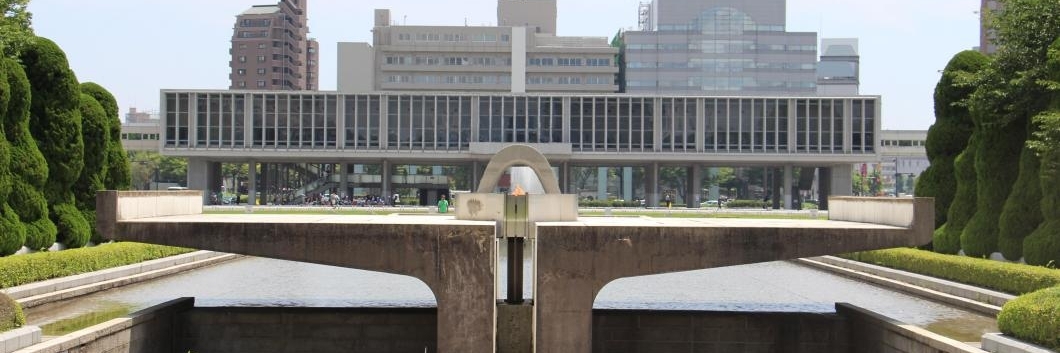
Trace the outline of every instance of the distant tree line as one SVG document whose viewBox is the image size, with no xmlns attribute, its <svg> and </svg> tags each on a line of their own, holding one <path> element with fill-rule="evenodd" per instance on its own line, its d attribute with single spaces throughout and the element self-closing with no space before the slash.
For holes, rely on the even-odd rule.
<svg viewBox="0 0 1060 353">
<path fill-rule="evenodd" d="M 1060 263 L 1060 101 L 1060 9 L 1053 0 L 1006 0 L 1000 9 L 987 14 L 988 26 L 996 35 L 997 53 L 987 56 L 971 50 L 958 53 L 948 63 L 935 90 L 935 122 L 929 129 L 926 148 L 932 166 L 918 179 L 916 195 L 934 197 L 936 201 L 936 226 L 932 246 L 935 251 L 954 254 L 963 251 L 967 256 L 986 257 L 996 252 L 1011 260 L 1025 259 L 1027 263 L 1041 265 Z"/>
<path fill-rule="evenodd" d="M 0 169 L 0 256 L 10 255 L 25 246 L 34 250 L 46 249 L 58 241 L 69 247 L 83 247 L 91 240 L 102 241 L 95 231 L 95 194 L 100 189 L 127 190 L 131 184 L 128 161 L 120 140 L 120 123 L 116 100 L 106 89 L 94 83 L 79 83 L 69 66 L 65 53 L 51 40 L 34 36 L 30 24 L 31 15 L 26 11 L 27 0 L 0 0 L 0 106 Z"/>
</svg>

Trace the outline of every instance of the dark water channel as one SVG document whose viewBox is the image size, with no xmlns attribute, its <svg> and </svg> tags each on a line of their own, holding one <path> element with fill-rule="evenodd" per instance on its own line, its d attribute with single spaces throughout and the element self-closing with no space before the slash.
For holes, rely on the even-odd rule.
<svg viewBox="0 0 1060 353">
<path fill-rule="evenodd" d="M 622 279 L 612 282 L 601 291 L 595 303 L 594 308 L 678 310 L 788 312 L 834 312 L 834 302 L 848 302 L 961 341 L 974 342 L 985 332 L 998 332 L 994 319 L 786 262 L 771 262 L 758 264 Z M 436 305 L 433 295 L 425 284 L 411 277 L 319 265 L 260 258 L 246 258 L 145 283 L 115 289 L 64 302 L 46 305 L 26 310 L 31 325 L 51 324 L 51 334 L 60 334 L 87 326 L 95 316 L 105 320 L 117 313 L 134 311 L 178 297 L 196 297 L 196 306 L 290 306 L 313 307 L 432 307 Z M 532 289 L 527 285 L 524 291 L 529 299 Z M 503 297 L 504 282 L 499 296 Z M 502 266 L 497 273 L 505 273 Z"/>
</svg>

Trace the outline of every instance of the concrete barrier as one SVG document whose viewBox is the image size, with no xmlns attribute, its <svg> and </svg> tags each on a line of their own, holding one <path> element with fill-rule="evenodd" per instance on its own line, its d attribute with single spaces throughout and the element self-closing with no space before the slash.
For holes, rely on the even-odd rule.
<svg viewBox="0 0 1060 353">
<path fill-rule="evenodd" d="M 1021 341 L 999 333 L 992 333 L 982 336 L 982 349 L 991 353 L 1056 353 L 1055 351 L 1039 346 Z"/>
<path fill-rule="evenodd" d="M 174 334 L 178 324 L 177 318 L 180 314 L 192 308 L 195 301 L 190 298 L 180 298 L 133 313 L 126 317 L 115 319 L 81 330 L 15 351 L 14 353 L 51 353 L 74 352 L 126 352 L 130 353 L 175 352 Z"/>
<path fill-rule="evenodd" d="M 34 326 L 26 326 L 20 328 L 1 333 L 0 334 L 0 353 L 11 353 L 23 348 L 28 347 L 41 342 L 42 336 L 41 328 Z"/>
<path fill-rule="evenodd" d="M 934 333 L 918 327 L 902 323 L 877 313 L 859 307 L 844 303 L 837 303 L 836 308 L 837 313 L 847 319 L 850 332 L 851 351 L 862 353 L 906 352 L 911 353 L 927 352 L 948 353 L 983 353 L 979 348 Z"/>
</svg>

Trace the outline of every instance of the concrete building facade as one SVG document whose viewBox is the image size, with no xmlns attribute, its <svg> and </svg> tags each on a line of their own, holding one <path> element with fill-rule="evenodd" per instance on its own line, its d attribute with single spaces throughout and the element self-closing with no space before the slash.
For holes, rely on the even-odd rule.
<svg viewBox="0 0 1060 353">
<path fill-rule="evenodd" d="M 230 66 L 230 89 L 237 90 L 313 90 L 317 89 L 318 70 L 317 61 L 319 46 L 314 39 L 308 38 L 307 14 L 307 0 L 282 0 L 275 5 L 256 5 L 237 16 L 233 31 Z"/>
<path fill-rule="evenodd" d="M 163 91 L 163 154 L 189 158 L 189 188 L 218 191 L 220 162 L 382 164 L 382 176 L 371 182 L 389 196 L 391 179 L 389 165 L 466 165 L 479 174 L 483 163 L 509 143 L 533 145 L 555 163 L 563 190 L 570 192 L 570 166 L 638 166 L 646 169 L 645 198 L 653 205 L 659 201 L 659 167 L 686 167 L 695 176 L 703 166 L 745 166 L 782 167 L 789 177 L 793 167 L 839 169 L 835 172 L 819 173 L 824 195 L 848 195 L 850 191 L 850 164 L 876 159 L 881 109 L 878 96 L 827 97 L 754 97 L 694 96 L 380 92 L 361 94 L 242 91 Z M 690 187 L 686 200 L 701 200 L 699 186 Z M 341 183 L 353 182 L 359 179 L 350 177 Z"/>
<path fill-rule="evenodd" d="M 826 38 L 822 40 L 820 61 L 817 67 L 817 91 L 819 95 L 829 96 L 836 95 L 858 95 L 860 83 L 860 58 L 858 48 L 858 40 L 854 38 Z"/>
<path fill-rule="evenodd" d="M 625 64 L 624 70 L 627 93 L 736 95 L 813 95 L 816 91 L 817 34 L 810 32 L 786 32 L 786 0 L 760 0 L 751 2 L 735 0 L 656 0 L 640 8 L 641 29 L 623 33 Z"/>
<path fill-rule="evenodd" d="M 498 5 L 498 26 L 421 26 L 392 24 L 390 10 L 376 9 L 372 46 L 362 43 L 339 43 L 339 90 L 343 92 L 402 91 L 509 92 L 579 92 L 612 93 L 617 91 L 615 57 L 619 50 L 611 46 L 606 37 L 561 37 L 556 35 L 556 0 L 499 0 Z M 374 68 L 370 75 L 364 67 Z"/>
</svg>

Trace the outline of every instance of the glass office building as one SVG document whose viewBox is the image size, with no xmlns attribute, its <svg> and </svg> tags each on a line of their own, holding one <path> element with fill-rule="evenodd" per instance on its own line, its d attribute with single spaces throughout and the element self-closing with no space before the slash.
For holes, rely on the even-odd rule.
<svg viewBox="0 0 1060 353">
<path fill-rule="evenodd" d="M 727 0 L 655 0 L 640 7 L 641 30 L 623 32 L 626 93 L 682 94 L 763 95 L 813 95 L 816 89 L 817 34 L 810 32 L 802 33 L 786 32 L 786 0 L 763 0 L 749 1 Z"/>
</svg>

